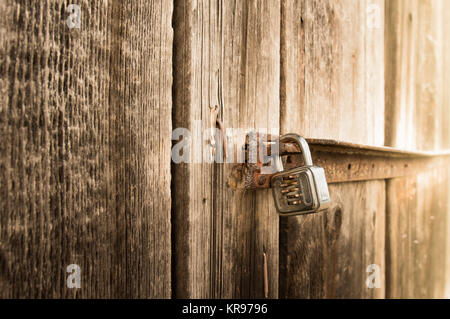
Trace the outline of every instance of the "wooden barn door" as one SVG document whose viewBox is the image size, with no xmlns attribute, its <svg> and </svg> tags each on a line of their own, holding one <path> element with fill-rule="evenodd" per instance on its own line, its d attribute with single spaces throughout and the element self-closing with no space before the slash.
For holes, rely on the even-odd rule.
<svg viewBox="0 0 450 319">
<path fill-rule="evenodd" d="M 386 145 L 404 148 L 431 151 L 450 149 L 450 11 L 450 2 L 445 0 L 419 1 L 392 0 L 387 2 L 386 28 L 391 31 L 386 33 L 386 122 L 390 124 L 386 126 Z M 449 165 L 428 170 L 422 170 L 415 176 L 393 179 L 387 182 L 387 232 L 386 259 L 388 272 L 386 272 L 387 298 L 450 298 L 450 233 L 448 229 L 450 222 L 450 184 Z"/>
<path fill-rule="evenodd" d="M 226 128 L 279 128 L 282 133 L 298 133 L 307 137 L 337 139 L 350 142 L 383 146 L 384 140 L 384 1 L 217 1 L 181 1 L 175 1 L 174 30 L 174 127 L 186 127 L 195 134 L 197 126 L 202 130 L 215 126 L 215 105 L 222 105 L 217 91 L 223 93 L 223 108 L 219 108 L 219 115 Z M 251 297 L 317 298 L 326 297 L 385 297 L 385 289 L 367 289 L 367 268 L 374 263 L 381 268 L 381 280 L 384 284 L 385 214 L 386 186 L 384 180 L 329 185 L 334 205 L 328 212 L 315 215 L 280 219 L 275 211 L 270 190 L 248 191 L 233 190 L 227 182 L 231 172 L 230 164 L 174 164 L 173 179 L 174 297 L 246 298 Z M 367 12 L 375 4 L 379 10 L 376 23 L 367 23 Z M 194 149 L 200 153 L 209 141 L 203 141 Z M 268 287 L 264 286 L 264 268 L 268 273 Z"/>
<path fill-rule="evenodd" d="M 450 118 L 449 81 L 450 66 L 449 37 L 450 8 L 448 1 L 410 1 L 406 0 L 370 1 L 293 1 L 283 1 L 281 19 L 281 109 L 280 128 L 282 133 L 297 132 L 308 137 L 334 139 L 363 144 L 384 145 L 413 150 L 439 151 L 450 148 L 449 122 Z M 332 208 L 324 214 L 280 220 L 280 297 L 291 298 L 351 297 L 356 298 L 440 298 L 449 296 L 449 231 L 450 195 L 448 165 L 427 169 L 423 166 L 413 175 L 406 177 L 362 182 L 331 184 L 330 191 L 333 202 Z M 366 283 L 372 264 L 378 265 L 381 272 L 381 284 L 379 289 L 369 289 Z M 379 12 L 378 22 L 373 15 Z M 349 162 L 348 171 L 354 169 Z"/>
<path fill-rule="evenodd" d="M 368 145 L 431 149 L 450 148 L 449 90 L 450 84 L 449 34 L 450 6 L 447 0 L 156 0 L 63 1 L 4 0 L 0 2 L 0 242 L 0 297 L 107 298 L 332 298 L 439 297 L 444 295 L 446 278 L 450 281 L 449 176 L 448 169 L 424 171 L 413 177 L 330 183 L 332 207 L 323 213 L 281 219 L 276 212 L 270 189 L 251 191 L 234 188 L 229 178 L 234 174 L 235 163 L 208 163 L 204 155 L 211 154 L 215 141 L 200 134 L 215 127 L 218 118 L 226 129 L 265 129 L 274 134 L 297 133 L 308 138 L 329 139 Z M 192 155 L 200 158 L 199 162 L 178 164 L 171 161 L 172 133 L 174 128 L 186 128 L 192 135 Z M 366 283 L 374 264 L 379 270 L 380 288 L 370 288 Z M 68 287 L 68 275 L 75 269 L 82 271 L 79 288 Z M 244 143 L 244 134 L 238 134 L 227 144 L 237 152 Z M 346 163 L 349 176 L 356 167 Z"/>
<path fill-rule="evenodd" d="M 333 139 L 356 143 L 382 146 L 384 142 L 384 31 L 383 24 L 384 1 L 324 1 L 290 0 L 282 2 L 281 73 L 281 133 L 296 132 L 307 137 Z M 332 206 L 328 211 L 319 214 L 280 219 L 280 298 L 381 298 L 385 296 L 384 286 L 378 289 L 367 289 L 366 280 L 369 274 L 365 271 L 372 264 L 379 265 L 381 272 L 381 281 L 384 282 L 385 216 L 385 180 L 329 184 Z M 380 10 L 379 21 L 368 25 L 367 15 L 369 4 L 377 6 Z"/>
</svg>

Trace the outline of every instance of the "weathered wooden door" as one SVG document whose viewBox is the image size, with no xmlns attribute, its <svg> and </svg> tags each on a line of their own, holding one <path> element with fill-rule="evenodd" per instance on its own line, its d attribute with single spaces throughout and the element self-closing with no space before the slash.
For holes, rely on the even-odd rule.
<svg viewBox="0 0 450 319">
<path fill-rule="evenodd" d="M 281 73 L 281 132 L 297 131 L 314 138 L 328 138 L 364 144 L 393 146 L 416 150 L 431 150 L 448 149 L 450 145 L 449 133 L 450 103 L 447 87 L 450 56 L 448 50 L 450 6 L 444 1 L 287 1 L 282 4 Z M 293 219 L 281 219 L 280 226 L 280 298 L 303 298 L 366 298 L 445 297 L 448 291 L 449 241 L 448 235 L 449 194 L 448 164 L 432 169 L 421 168 L 417 175 L 402 178 L 334 184 L 329 186 L 334 205 L 327 213 Z M 367 282 L 372 270 L 371 264 L 379 266 L 381 281 L 380 288 L 369 289 Z M 385 169 L 394 163 L 386 161 L 381 169 Z M 349 161 L 348 173 L 356 169 Z M 372 171 L 378 169 L 372 164 Z"/>
<path fill-rule="evenodd" d="M 282 6 L 284 29 L 282 33 L 282 112 L 281 125 L 283 133 L 298 132 L 308 137 L 333 139 L 362 144 L 384 145 L 384 38 L 383 15 L 379 14 L 379 25 L 367 25 L 367 9 L 371 3 L 384 11 L 384 1 L 350 1 L 285 1 Z M 280 296 L 286 298 L 328 298 L 351 297 L 355 298 L 384 297 L 385 293 L 384 286 L 378 289 L 368 289 L 365 283 L 367 277 L 366 268 L 373 263 L 380 266 L 384 281 L 385 219 L 385 180 L 336 183 L 329 186 L 333 205 L 326 213 L 281 220 L 281 250 Z"/>
<path fill-rule="evenodd" d="M 212 152 L 213 140 L 202 138 L 201 133 L 216 126 L 217 117 L 225 129 L 265 129 L 275 134 L 297 133 L 309 138 L 335 140 L 366 145 L 399 147 L 414 150 L 449 150 L 450 4 L 445 0 L 284 0 L 248 0 L 56 1 L 7 0 L 0 2 L 0 198 L 0 297 L 108 298 L 113 297 L 154 298 L 328 298 L 443 297 L 450 288 L 449 199 L 450 191 L 448 167 L 435 167 L 407 177 L 381 178 L 380 171 L 392 164 L 387 160 L 381 167 L 369 166 L 378 178 L 340 180 L 330 183 L 331 208 L 318 214 L 285 218 L 277 216 L 270 189 L 253 191 L 234 188 L 229 182 L 237 163 L 176 163 L 172 160 L 173 130 L 184 127 L 192 134 L 192 155 Z M 238 152 L 243 146 L 245 133 L 235 139 L 228 135 L 227 146 Z M 367 283 L 373 264 L 378 268 L 380 286 L 370 288 Z M 357 164 L 350 162 L 341 164 L 348 176 L 359 175 Z M 68 280 L 74 269 L 81 272 L 80 287 L 71 287 Z M 331 175 L 334 165 L 325 167 Z"/>
</svg>

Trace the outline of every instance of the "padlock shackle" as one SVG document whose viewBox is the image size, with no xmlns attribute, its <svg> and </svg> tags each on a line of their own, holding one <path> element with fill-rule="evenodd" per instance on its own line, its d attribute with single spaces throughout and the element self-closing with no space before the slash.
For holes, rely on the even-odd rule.
<svg viewBox="0 0 450 319">
<path fill-rule="evenodd" d="M 296 143 L 300 148 L 301 149 L 304 161 L 304 164 L 308 166 L 312 166 L 314 164 L 313 163 L 309 146 L 305 139 L 301 136 L 297 134 L 291 133 L 289 134 L 281 135 L 279 143 L 291 142 Z"/>
</svg>

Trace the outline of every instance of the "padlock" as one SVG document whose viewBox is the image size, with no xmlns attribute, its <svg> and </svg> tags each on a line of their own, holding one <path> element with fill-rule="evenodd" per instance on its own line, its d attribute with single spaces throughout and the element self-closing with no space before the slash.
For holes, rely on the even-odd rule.
<svg viewBox="0 0 450 319">
<path fill-rule="evenodd" d="M 318 166 L 314 166 L 308 144 L 304 138 L 297 134 L 287 134 L 280 137 L 280 144 L 290 142 L 298 144 L 301 150 L 304 161 L 304 166 L 294 168 L 274 174 L 271 179 L 271 183 L 276 209 L 281 216 L 288 216 L 314 213 L 325 209 L 330 206 L 330 198 L 324 169 Z"/>
</svg>

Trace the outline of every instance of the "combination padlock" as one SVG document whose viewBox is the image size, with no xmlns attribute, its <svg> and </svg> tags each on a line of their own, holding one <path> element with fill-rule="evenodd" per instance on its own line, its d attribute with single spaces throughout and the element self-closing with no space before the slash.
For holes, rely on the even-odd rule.
<svg viewBox="0 0 450 319">
<path fill-rule="evenodd" d="M 330 198 L 324 170 L 322 167 L 314 166 L 308 144 L 304 138 L 297 134 L 288 134 L 280 137 L 280 144 L 288 142 L 296 143 L 300 147 L 304 161 L 304 166 L 294 168 L 274 174 L 271 179 L 271 183 L 276 209 L 281 216 L 288 216 L 314 213 L 330 207 Z"/>
</svg>

